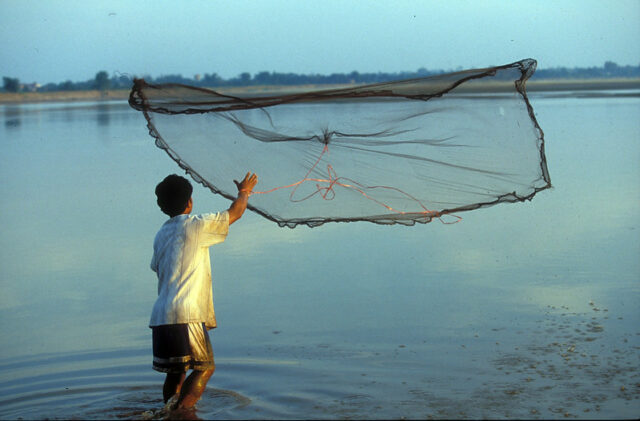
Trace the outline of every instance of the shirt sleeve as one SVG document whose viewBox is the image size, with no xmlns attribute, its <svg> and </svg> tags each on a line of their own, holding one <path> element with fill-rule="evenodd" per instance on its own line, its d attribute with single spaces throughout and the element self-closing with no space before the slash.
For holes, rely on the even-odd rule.
<svg viewBox="0 0 640 421">
<path fill-rule="evenodd" d="M 154 249 L 152 258 L 150 264 L 150 266 L 151 270 L 157 273 L 158 271 L 158 260 L 156 256 L 155 245 L 155 239 L 154 241 L 154 245 L 153 249 Z"/>
<path fill-rule="evenodd" d="M 229 223 L 229 215 L 227 211 L 223 211 L 225 212 L 205 214 L 199 216 L 200 222 L 200 227 L 198 239 L 199 239 L 199 246 L 208 247 L 224 241 L 228 233 Z"/>
</svg>

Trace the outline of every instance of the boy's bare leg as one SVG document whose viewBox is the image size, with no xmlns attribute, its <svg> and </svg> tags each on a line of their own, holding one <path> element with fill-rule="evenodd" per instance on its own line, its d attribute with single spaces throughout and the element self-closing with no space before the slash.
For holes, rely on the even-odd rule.
<svg viewBox="0 0 640 421">
<path fill-rule="evenodd" d="M 206 385 L 208 381 L 215 371 L 215 366 L 214 368 L 202 371 L 195 370 L 187 377 L 182 386 L 177 404 L 177 408 L 192 408 L 200 398 L 205 389 Z"/>
<path fill-rule="evenodd" d="M 180 373 L 167 373 L 163 389 L 164 402 L 167 403 L 171 397 L 179 393 L 180 393 L 182 385 L 185 380 L 186 372 Z"/>
</svg>

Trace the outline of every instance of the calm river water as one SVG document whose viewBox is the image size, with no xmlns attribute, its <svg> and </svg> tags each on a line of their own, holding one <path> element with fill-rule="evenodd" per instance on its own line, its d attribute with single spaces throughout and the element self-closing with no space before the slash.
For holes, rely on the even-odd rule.
<svg viewBox="0 0 640 421">
<path fill-rule="evenodd" d="M 462 214 L 463 221 L 455 225 L 379 226 L 369 223 L 329 224 L 316 228 L 282 228 L 249 212 L 232 228 L 226 242 L 212 248 L 215 304 L 219 327 L 211 334 L 218 367 L 196 412 L 200 418 L 612 418 L 638 418 L 640 407 L 640 92 L 606 92 L 593 97 L 570 95 L 533 95 L 532 102 L 547 142 L 547 154 L 553 189 L 541 192 L 532 202 L 502 205 Z M 36 418 L 138 419 L 160 409 L 163 375 L 152 370 L 148 317 L 156 294 L 156 280 L 149 268 L 153 236 L 165 219 L 155 205 L 154 187 L 165 175 L 181 171 L 148 137 L 143 117 L 123 103 L 0 105 L 0 338 L 0 419 Z M 229 202 L 196 185 L 194 212 L 227 209 Z M 248 166 L 229 177 L 242 177 Z"/>
</svg>

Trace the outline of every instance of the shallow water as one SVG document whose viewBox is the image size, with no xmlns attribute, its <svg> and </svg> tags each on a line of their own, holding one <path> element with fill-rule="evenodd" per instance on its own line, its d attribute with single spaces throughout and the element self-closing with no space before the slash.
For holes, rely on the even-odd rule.
<svg viewBox="0 0 640 421">
<path fill-rule="evenodd" d="M 535 96 L 531 99 L 547 141 L 547 156 L 554 189 L 542 192 L 530 203 L 504 205 L 462 214 L 463 222 L 454 225 L 380 226 L 366 223 L 330 224 L 317 228 L 284 229 L 250 213 L 234 226 L 226 242 L 213 248 L 214 291 L 219 327 L 211 334 L 218 368 L 196 410 L 200 418 L 595 418 L 636 418 L 640 411 L 640 235 L 640 97 L 636 96 L 587 98 Z M 0 418 L 137 419 L 161 409 L 162 375 L 151 370 L 149 316 L 156 289 L 154 274 L 148 269 L 152 239 L 164 219 L 155 206 L 154 185 L 167 174 L 180 171 L 145 132 L 144 119 L 124 103 L 0 106 L 0 178 L 2 233 L 0 240 L 0 336 Z M 194 195 L 196 213 L 227 208 L 229 203 L 196 185 Z"/>
</svg>

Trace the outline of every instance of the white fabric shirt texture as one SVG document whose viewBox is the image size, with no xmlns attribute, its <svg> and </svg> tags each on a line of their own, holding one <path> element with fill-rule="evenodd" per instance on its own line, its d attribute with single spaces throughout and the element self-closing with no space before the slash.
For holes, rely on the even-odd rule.
<svg viewBox="0 0 640 421">
<path fill-rule="evenodd" d="M 185 214 L 175 216 L 165 222 L 156 235 L 154 242 L 154 252 L 150 268 L 158 274 L 158 297 L 153 308 L 149 326 L 202 322 L 210 329 L 216 327 L 216 322 L 213 302 L 211 269 L 209 247 L 224 241 L 228 233 L 230 215 L 226 212 L 195 215 Z"/>
</svg>

